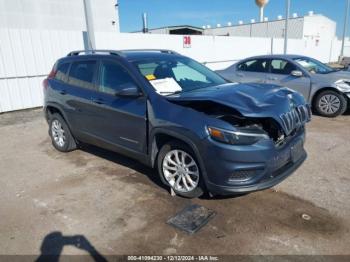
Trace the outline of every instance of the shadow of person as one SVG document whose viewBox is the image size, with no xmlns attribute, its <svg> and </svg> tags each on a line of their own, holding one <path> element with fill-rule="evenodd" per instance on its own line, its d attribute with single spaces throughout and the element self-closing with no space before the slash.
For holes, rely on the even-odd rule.
<svg viewBox="0 0 350 262">
<path fill-rule="evenodd" d="M 87 251 L 94 261 L 102 262 L 107 261 L 95 248 L 83 235 L 63 236 L 61 232 L 55 231 L 45 236 L 40 249 L 41 253 L 39 257 L 34 261 L 39 262 L 49 261 L 58 262 L 64 246 L 73 246 L 79 249 Z"/>
</svg>

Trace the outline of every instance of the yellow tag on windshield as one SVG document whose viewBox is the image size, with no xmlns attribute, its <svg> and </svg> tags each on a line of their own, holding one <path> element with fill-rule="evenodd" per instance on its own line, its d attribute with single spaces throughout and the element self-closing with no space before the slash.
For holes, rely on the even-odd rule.
<svg viewBox="0 0 350 262">
<path fill-rule="evenodd" d="M 154 80 L 157 78 L 152 74 L 148 74 L 150 75 L 146 75 L 146 78 L 150 81 Z"/>
</svg>

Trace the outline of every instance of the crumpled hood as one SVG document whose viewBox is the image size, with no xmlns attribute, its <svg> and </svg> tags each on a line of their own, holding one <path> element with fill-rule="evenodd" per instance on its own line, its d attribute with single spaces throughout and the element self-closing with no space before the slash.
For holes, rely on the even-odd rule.
<svg viewBox="0 0 350 262">
<path fill-rule="evenodd" d="M 272 118 L 280 124 L 287 134 L 290 133 L 281 116 L 292 112 L 295 107 L 306 105 L 305 100 L 302 95 L 290 89 L 274 85 L 260 84 L 234 84 L 228 84 L 182 93 L 168 97 L 169 100 L 186 101 L 211 101 L 228 106 L 236 110 L 246 117 L 259 118 Z"/>
</svg>

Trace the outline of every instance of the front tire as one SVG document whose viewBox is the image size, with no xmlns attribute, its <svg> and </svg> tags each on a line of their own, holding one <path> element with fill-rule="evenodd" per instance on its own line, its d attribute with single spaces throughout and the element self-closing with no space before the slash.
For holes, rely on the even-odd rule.
<svg viewBox="0 0 350 262">
<path fill-rule="evenodd" d="M 322 116 L 327 117 L 336 117 L 340 115 L 344 114 L 347 109 L 347 106 L 348 102 L 344 95 L 338 92 L 330 90 L 327 90 L 322 92 L 317 96 L 315 100 L 314 107 L 317 113 Z"/>
<path fill-rule="evenodd" d="M 199 165 L 192 150 L 184 144 L 177 141 L 173 141 L 164 145 L 159 152 L 157 160 L 157 164 L 158 172 L 163 183 L 172 188 L 176 194 L 188 198 L 196 198 L 202 196 L 204 192 L 203 179 Z"/>
<path fill-rule="evenodd" d="M 70 131 L 65 121 L 60 114 L 55 113 L 51 115 L 49 123 L 49 134 L 51 138 L 52 142 L 52 144 L 58 151 L 63 152 L 69 152 L 73 150 L 77 147 L 75 140 Z"/>
</svg>

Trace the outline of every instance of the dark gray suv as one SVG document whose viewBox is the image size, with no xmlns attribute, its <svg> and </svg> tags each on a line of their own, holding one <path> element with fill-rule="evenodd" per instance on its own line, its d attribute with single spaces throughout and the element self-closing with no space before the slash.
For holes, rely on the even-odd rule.
<svg viewBox="0 0 350 262">
<path fill-rule="evenodd" d="M 179 195 L 187 197 L 197 197 L 208 191 L 214 194 L 227 194 L 251 192 L 272 187 L 283 180 L 301 165 L 306 158 L 304 147 L 305 133 L 305 124 L 311 117 L 309 105 L 305 103 L 303 96 L 292 90 L 274 85 L 252 84 L 232 84 L 196 61 L 171 51 L 159 50 L 98 51 L 75 51 L 57 61 L 48 77 L 44 82 L 45 104 L 44 108 L 53 145 L 57 150 L 65 152 L 75 149 L 80 142 L 92 144 L 129 156 L 158 169 L 161 180 Z"/>
</svg>

